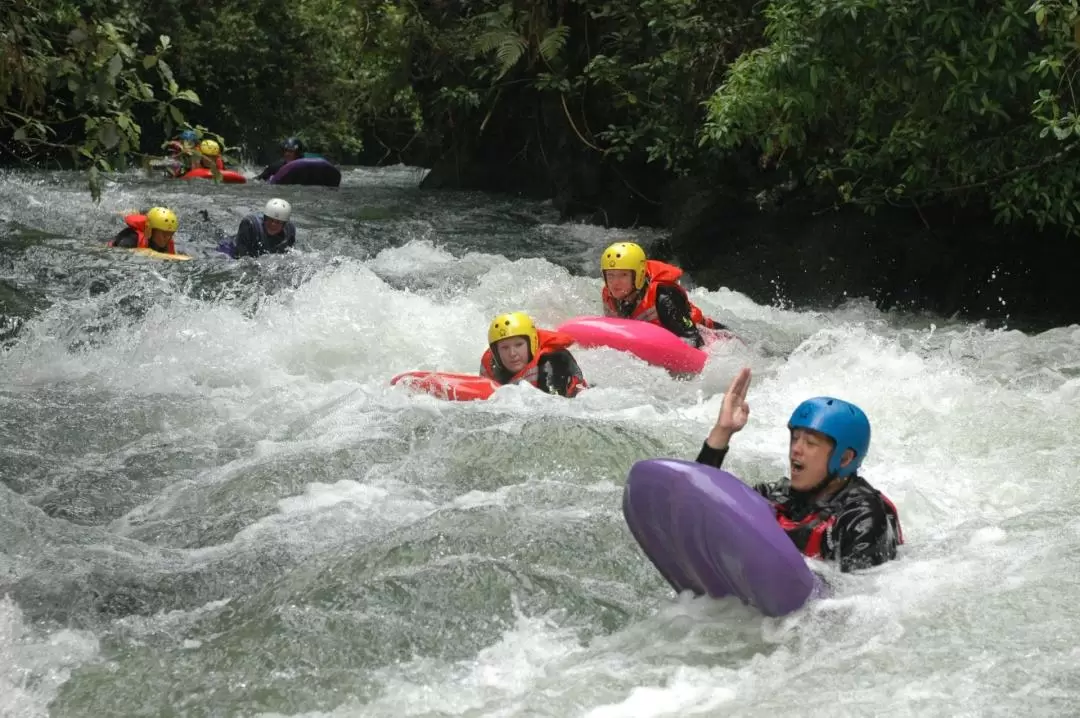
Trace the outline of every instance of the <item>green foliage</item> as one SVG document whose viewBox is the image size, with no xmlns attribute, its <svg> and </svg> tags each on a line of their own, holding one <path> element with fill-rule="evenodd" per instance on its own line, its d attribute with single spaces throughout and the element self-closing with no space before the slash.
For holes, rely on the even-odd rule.
<svg viewBox="0 0 1080 718">
<path fill-rule="evenodd" d="M 569 34 L 569 28 L 561 24 L 552 26 L 546 12 L 538 12 L 543 5 L 535 2 L 529 11 L 516 10 L 511 4 L 507 3 L 498 6 L 495 10 L 479 15 L 476 21 L 484 26 L 472 49 L 478 56 L 493 51 L 500 68 L 494 79 L 501 79 L 524 58 L 529 69 L 539 60 L 550 63 L 556 60 L 564 47 Z"/>
<path fill-rule="evenodd" d="M 139 52 L 136 40 L 147 32 L 147 27 L 122 12 L 112 16 L 96 5 L 80 8 L 62 1 L 29 2 L 25 0 L 10 0 L 0 7 L 0 76 L 0 132 L 7 131 L 30 160 L 65 152 L 90 165 L 91 190 L 99 194 L 98 172 L 125 166 L 130 154 L 139 150 L 142 130 L 134 115 L 139 108 L 148 107 L 167 129 L 185 122 L 181 103 L 198 104 L 198 95 L 178 86 L 164 57 L 170 45 L 169 36 L 159 36 L 151 52 Z"/>
<path fill-rule="evenodd" d="M 679 171 L 703 168 L 695 140 L 704 116 L 701 100 L 714 90 L 727 66 L 744 49 L 759 38 L 760 20 L 753 14 L 753 3 L 728 0 L 644 0 L 636 3 L 616 1 L 589 4 L 590 16 L 606 29 L 576 84 L 582 94 L 600 92 L 611 106 L 605 126 L 596 136 L 610 154 L 621 160 L 643 151 L 648 162 L 661 161 L 665 167 Z"/>
<path fill-rule="evenodd" d="M 204 105 L 197 118 L 244 145 L 265 145 L 296 134 L 310 145 L 330 154 L 359 152 L 364 128 L 384 122 L 418 128 L 419 107 L 409 85 L 405 62 L 409 45 L 405 22 L 408 15 L 394 2 L 383 0 L 227 0 L 208 12 L 203 6 L 183 0 L 146 1 L 144 10 L 154 27 L 168 28 L 184 51 L 176 67 L 177 77 L 200 90 Z"/>
<path fill-rule="evenodd" d="M 1077 0 L 1005 0 L 995 3 L 958 0 L 773 0 L 766 9 L 768 45 L 742 55 L 732 66 L 725 82 L 708 101 L 708 119 L 701 140 L 704 145 L 729 151 L 752 141 L 770 163 L 789 164 L 812 182 L 835 187 L 839 201 L 859 203 L 870 209 L 883 203 L 919 206 L 937 202 L 973 202 L 993 208 L 999 221 L 1033 220 L 1038 225 L 1056 224 L 1077 232 L 1080 204 L 1076 201 L 1078 124 L 1074 96 L 1077 65 Z"/>
<path fill-rule="evenodd" d="M 613 161 L 657 162 L 669 170 L 684 171 L 703 165 L 695 141 L 705 114 L 700 102 L 715 88 L 728 61 L 756 38 L 760 23 L 752 13 L 753 2 L 729 0 L 588 0 L 503 2 L 484 0 L 471 4 L 470 14 L 419 13 L 416 20 L 419 67 L 413 73 L 437 79 L 441 86 L 423 101 L 432 128 L 453 128 L 456 133 L 469 125 L 482 132 L 508 89 L 514 91 L 518 110 L 527 103 L 522 92 L 535 92 L 538 99 L 552 98 L 564 124 L 584 146 Z"/>
</svg>

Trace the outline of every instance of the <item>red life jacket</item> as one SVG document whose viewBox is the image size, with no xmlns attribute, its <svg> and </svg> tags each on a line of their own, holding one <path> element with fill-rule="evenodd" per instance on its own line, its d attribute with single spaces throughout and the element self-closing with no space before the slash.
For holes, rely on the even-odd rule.
<svg viewBox="0 0 1080 718">
<path fill-rule="evenodd" d="M 136 232 L 137 238 L 137 244 L 136 248 L 149 248 L 155 251 L 160 251 L 150 245 L 149 240 L 149 233 L 146 226 L 147 218 L 144 214 L 132 214 L 124 217 L 125 224 Z M 172 254 L 176 254 L 173 238 L 170 236 L 166 250 L 162 253 Z M 115 246 L 113 242 L 109 242 L 108 246 Z"/>
<path fill-rule="evenodd" d="M 661 286 L 673 286 L 686 297 L 691 310 L 691 318 L 695 325 L 701 325 L 711 329 L 717 328 L 712 320 L 704 315 L 702 310 L 690 301 L 686 291 L 678 282 L 684 271 L 672 265 L 655 260 L 647 260 L 646 265 L 646 282 L 644 295 L 640 297 L 629 318 L 648 322 L 662 327 L 656 308 L 656 291 Z M 605 316 L 614 317 L 624 317 L 618 310 L 618 303 L 610 293 L 605 282 L 602 292 L 602 298 Z"/>
<path fill-rule="evenodd" d="M 801 553 L 810 558 L 822 558 L 822 549 L 826 534 L 835 526 L 837 518 L 829 507 L 824 507 L 820 510 L 812 513 L 797 521 L 790 518 L 785 505 L 770 501 L 775 509 L 778 523 Z M 893 519 L 897 532 L 897 538 L 899 545 L 904 543 L 897 507 L 885 495 L 878 492 L 886 507 L 886 513 Z"/>
<path fill-rule="evenodd" d="M 527 383 L 539 389 L 539 373 L 538 364 L 545 354 L 567 349 L 574 343 L 574 339 L 565 333 L 538 329 L 538 349 L 525 366 L 504 383 L 498 377 L 499 372 L 495 360 L 494 354 L 490 347 L 484 352 L 481 361 L 481 375 L 501 384 L 512 384 Z M 573 377 L 571 381 L 569 396 L 573 396 L 587 385 Z"/>
<path fill-rule="evenodd" d="M 224 164 L 223 159 L 220 155 L 213 158 L 218 170 L 223 172 L 226 168 Z M 201 162 L 199 163 L 190 169 L 205 167 Z M 204 159 L 210 158 L 210 155 L 200 155 Z M 207 166 L 205 169 L 210 170 Z"/>
</svg>

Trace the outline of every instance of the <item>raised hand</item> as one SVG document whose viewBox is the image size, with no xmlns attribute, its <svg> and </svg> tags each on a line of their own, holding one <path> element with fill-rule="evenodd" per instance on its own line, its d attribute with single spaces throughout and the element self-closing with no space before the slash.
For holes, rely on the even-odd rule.
<svg viewBox="0 0 1080 718">
<path fill-rule="evenodd" d="M 749 367 L 744 367 L 733 379 L 726 392 L 722 404 L 716 423 L 707 437 L 706 442 L 709 446 L 715 449 L 726 448 L 731 436 L 742 429 L 746 424 L 749 417 L 750 409 L 749 405 L 746 401 L 746 396 L 751 380 L 751 371 Z"/>
</svg>

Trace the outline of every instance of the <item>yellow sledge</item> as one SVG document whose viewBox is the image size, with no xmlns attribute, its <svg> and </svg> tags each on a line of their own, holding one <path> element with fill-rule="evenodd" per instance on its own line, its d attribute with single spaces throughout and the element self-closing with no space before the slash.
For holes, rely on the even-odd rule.
<svg viewBox="0 0 1080 718">
<path fill-rule="evenodd" d="M 150 248 L 134 248 L 127 250 L 132 253 L 142 256 L 163 260 L 177 260 L 184 261 L 192 259 L 192 256 L 181 254 L 171 254 L 159 252 Z"/>
</svg>

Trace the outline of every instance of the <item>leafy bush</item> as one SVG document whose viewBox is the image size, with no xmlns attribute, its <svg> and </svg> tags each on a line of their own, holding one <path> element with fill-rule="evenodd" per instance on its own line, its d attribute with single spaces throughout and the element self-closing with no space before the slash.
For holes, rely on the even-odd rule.
<svg viewBox="0 0 1080 718">
<path fill-rule="evenodd" d="M 137 50 L 138 39 L 148 34 L 148 27 L 121 10 L 110 14 L 104 3 L 88 3 L 78 6 L 59 0 L 10 0 L 0 7 L 0 110 L 0 133 L 9 134 L 25 158 L 32 159 L 65 154 L 91 165 L 91 189 L 98 193 L 97 172 L 127 165 L 130 154 L 140 149 L 142 126 L 134 120 L 136 111 L 147 107 L 168 132 L 185 121 L 180 103 L 197 104 L 200 98 L 190 90 L 181 89 L 165 59 L 171 40 L 166 34 L 155 38 L 149 53 Z"/>
<path fill-rule="evenodd" d="M 760 23 L 752 14 L 752 3 L 729 0 L 588 0 L 508 2 L 489 0 L 474 3 L 457 15 L 433 7 L 415 17 L 414 76 L 432 78 L 436 84 L 420 100 L 431 129 L 481 134 L 494 114 L 527 108 L 523 90 L 554 102 L 563 125 L 556 132 L 565 132 L 605 160 L 653 162 L 666 169 L 686 171 L 701 164 L 695 139 L 705 114 L 700 102 L 716 87 L 728 62 L 757 39 Z M 508 90 L 517 96 L 518 108 L 499 107 Z M 522 145 L 527 143 L 529 130 L 522 127 Z"/>
<path fill-rule="evenodd" d="M 173 31 L 182 50 L 176 66 L 177 77 L 199 89 L 204 102 L 196 117 L 206 126 L 213 127 L 234 142 L 253 148 L 273 144 L 286 136 L 296 135 L 323 151 L 349 155 L 360 151 L 365 128 L 387 117 L 404 124 L 415 124 L 419 109 L 409 89 L 405 60 L 408 43 L 404 13 L 396 3 L 378 0 L 227 0 L 206 13 L 198 4 L 169 0 L 145 4 L 153 25 Z"/>
<path fill-rule="evenodd" d="M 1033 220 L 1038 225 L 1056 224 L 1077 232 L 1077 121 L 1073 87 L 1076 77 L 1076 0 L 1005 0 L 990 4 L 966 0 L 773 0 L 766 9 L 768 45 L 743 55 L 734 63 L 726 80 L 709 101 L 703 144 L 727 151 L 752 141 L 770 161 L 790 166 L 810 182 L 835 187 L 839 201 L 858 203 L 871 209 L 884 203 L 917 206 L 947 202 L 991 207 L 999 221 Z"/>
</svg>

